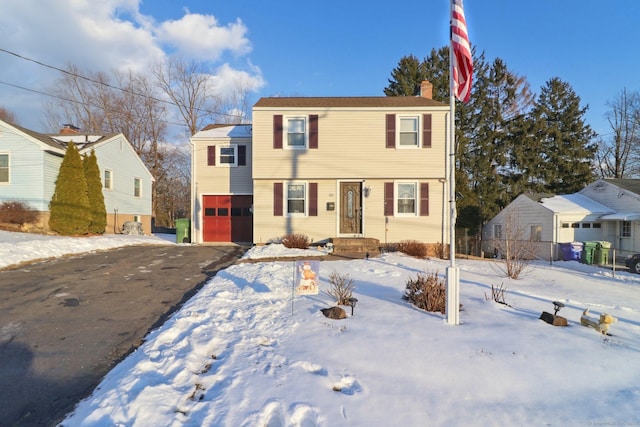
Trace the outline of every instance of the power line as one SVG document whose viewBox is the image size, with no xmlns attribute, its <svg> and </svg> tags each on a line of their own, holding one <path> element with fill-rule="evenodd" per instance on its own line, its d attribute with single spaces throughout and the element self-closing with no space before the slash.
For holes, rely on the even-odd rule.
<svg viewBox="0 0 640 427">
<path fill-rule="evenodd" d="M 106 82 L 99 81 L 82 75 L 65 70 L 19 54 L 0 47 L 0 51 L 26 61 L 32 62 L 43 67 L 49 68 L 62 73 L 78 78 L 83 79 L 92 83 L 100 85 L 132 95 L 140 97 L 158 102 L 163 103 L 179 108 L 179 105 L 175 102 L 150 96 L 132 91 L 131 90 L 112 85 Z M 195 108 L 196 111 L 212 115 L 218 115 L 236 118 L 242 118 L 242 115 L 224 113 Z M 2 82 L 4 84 L 25 90 L 57 98 L 56 96 L 51 95 L 8 83 Z M 79 101 L 67 100 L 69 102 L 77 102 Z"/>
</svg>

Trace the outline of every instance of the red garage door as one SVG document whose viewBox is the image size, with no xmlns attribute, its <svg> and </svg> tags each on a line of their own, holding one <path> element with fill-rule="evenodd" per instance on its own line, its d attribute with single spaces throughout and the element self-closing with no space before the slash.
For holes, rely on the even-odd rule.
<svg viewBox="0 0 640 427">
<path fill-rule="evenodd" d="M 253 202 L 252 196 L 237 196 L 222 195 L 218 196 L 203 196 L 203 206 L 204 210 L 203 225 L 203 242 L 235 242 L 252 243 L 253 239 L 252 231 L 253 227 L 251 207 Z"/>
</svg>

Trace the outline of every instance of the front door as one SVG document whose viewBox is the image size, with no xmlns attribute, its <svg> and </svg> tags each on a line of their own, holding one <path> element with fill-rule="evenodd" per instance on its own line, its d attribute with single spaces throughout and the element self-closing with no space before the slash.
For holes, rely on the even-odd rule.
<svg viewBox="0 0 640 427">
<path fill-rule="evenodd" d="M 362 234 L 362 213 L 361 182 L 340 182 L 340 234 Z"/>
</svg>

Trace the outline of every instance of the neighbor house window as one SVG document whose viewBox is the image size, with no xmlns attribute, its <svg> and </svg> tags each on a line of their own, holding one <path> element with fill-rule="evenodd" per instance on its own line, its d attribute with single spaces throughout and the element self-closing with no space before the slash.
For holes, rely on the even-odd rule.
<svg viewBox="0 0 640 427">
<path fill-rule="evenodd" d="M 303 183 L 291 183 L 287 184 L 286 199 L 286 209 L 287 214 L 298 215 L 303 215 L 307 212 L 305 211 L 306 203 L 306 185 Z"/>
<path fill-rule="evenodd" d="M 417 183 L 397 183 L 396 214 L 405 214 L 414 215 L 416 214 L 417 200 Z"/>
<path fill-rule="evenodd" d="M 0 154 L 0 183 L 8 183 L 9 181 L 10 174 L 9 173 L 9 154 Z"/>
<path fill-rule="evenodd" d="M 141 217 L 138 215 L 134 215 L 133 217 L 133 221 L 136 222 L 141 222 Z"/>
<path fill-rule="evenodd" d="M 530 228 L 530 239 L 531 241 L 540 242 L 542 239 L 542 226 L 540 225 L 532 225 Z"/>
<path fill-rule="evenodd" d="M 502 234 L 502 224 L 495 224 L 494 227 L 494 238 L 497 239 L 502 239 L 503 235 Z"/>
<path fill-rule="evenodd" d="M 621 237 L 631 237 L 631 222 L 627 221 L 622 221 L 620 224 L 620 233 Z"/>
<path fill-rule="evenodd" d="M 134 196 L 137 197 L 141 197 L 141 179 L 139 178 L 134 178 Z"/>
<path fill-rule="evenodd" d="M 104 188 L 110 190 L 114 189 L 113 188 L 113 183 L 112 178 L 113 180 L 112 174 L 112 170 L 106 169 L 105 168 L 104 175 Z"/>
<path fill-rule="evenodd" d="M 307 142 L 307 130 L 306 117 L 286 117 L 286 125 L 287 147 L 292 148 L 306 148 Z"/>
<path fill-rule="evenodd" d="M 399 117 L 399 134 L 398 138 L 399 142 L 399 147 L 419 147 L 419 117 Z"/>
</svg>

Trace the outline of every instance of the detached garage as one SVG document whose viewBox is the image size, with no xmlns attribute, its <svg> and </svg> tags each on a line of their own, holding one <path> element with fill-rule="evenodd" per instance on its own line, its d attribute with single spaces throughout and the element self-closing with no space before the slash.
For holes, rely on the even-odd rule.
<svg viewBox="0 0 640 427">
<path fill-rule="evenodd" d="M 192 243 L 253 243 L 253 187 L 251 171 L 251 125 L 210 125 L 191 137 L 192 159 Z"/>
</svg>

